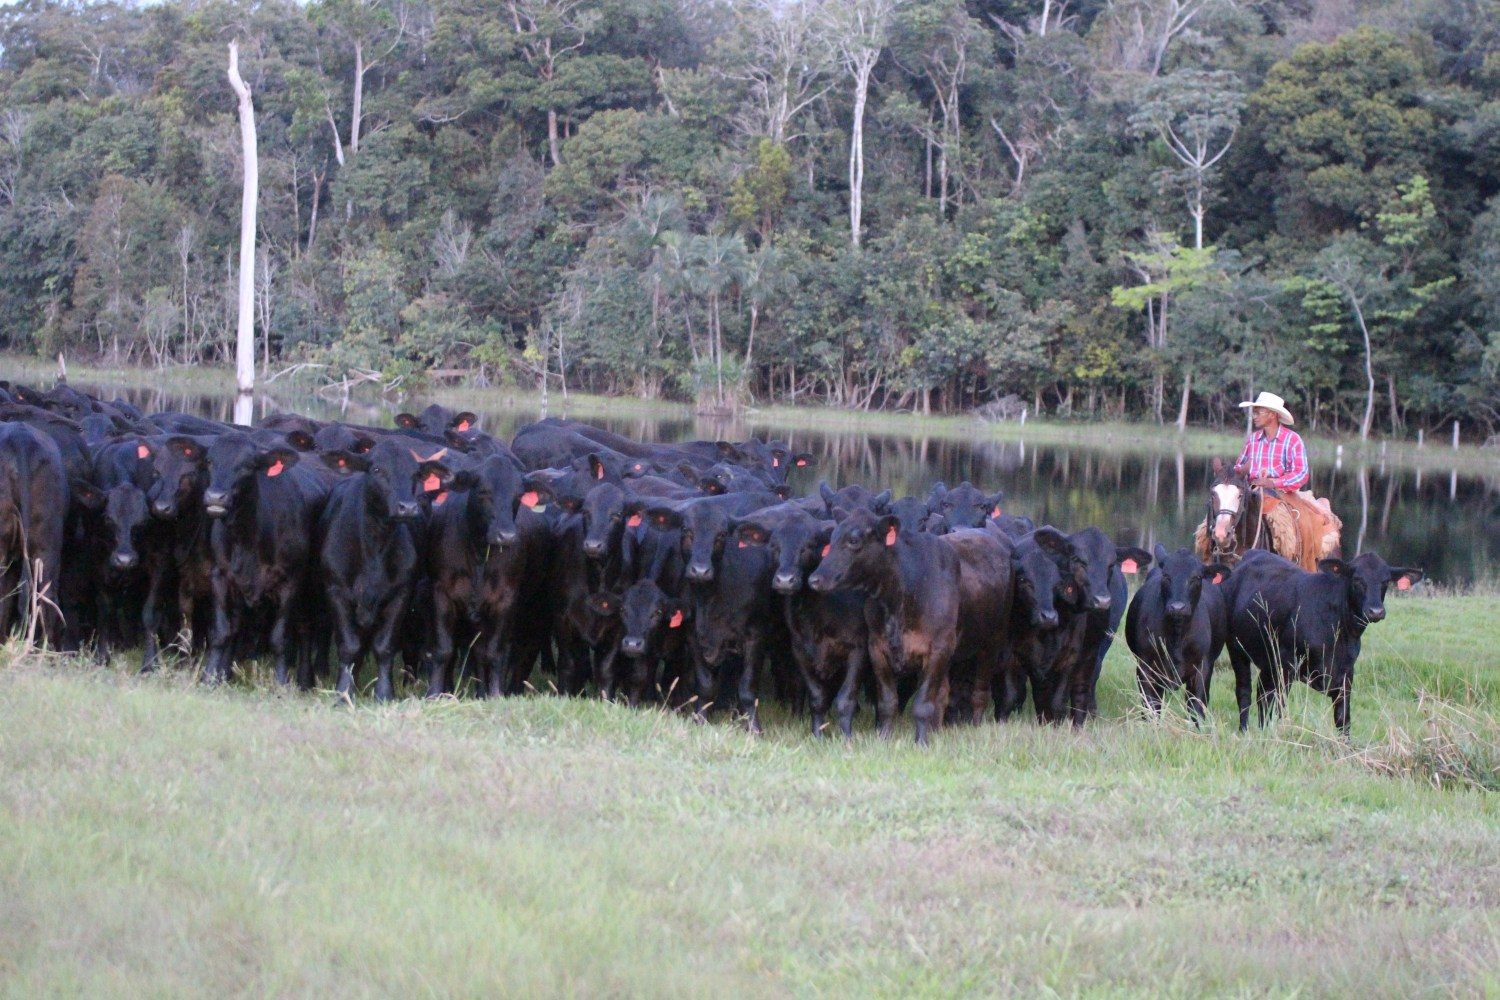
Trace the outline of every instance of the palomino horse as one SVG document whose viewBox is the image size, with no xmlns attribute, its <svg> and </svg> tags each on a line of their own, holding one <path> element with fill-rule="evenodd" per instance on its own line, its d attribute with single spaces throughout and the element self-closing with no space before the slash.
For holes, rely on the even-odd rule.
<svg viewBox="0 0 1500 1000">
<path fill-rule="evenodd" d="M 1329 554 L 1326 536 L 1332 527 L 1319 508 L 1292 494 L 1252 487 L 1247 477 L 1226 466 L 1220 458 L 1213 461 L 1214 479 L 1210 486 L 1206 520 L 1198 528 L 1195 539 L 1197 553 L 1204 562 L 1217 561 L 1232 565 L 1251 548 L 1261 548 L 1277 553 L 1310 571 L 1316 568 L 1318 559 Z M 1336 551 L 1335 533 L 1332 539 Z"/>
</svg>

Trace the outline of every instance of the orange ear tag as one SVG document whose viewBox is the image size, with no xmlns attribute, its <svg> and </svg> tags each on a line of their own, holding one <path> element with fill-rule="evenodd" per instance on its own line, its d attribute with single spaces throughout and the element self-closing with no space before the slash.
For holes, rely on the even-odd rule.
<svg viewBox="0 0 1500 1000">
<path fill-rule="evenodd" d="M 742 539 L 737 542 L 737 548 L 743 549 L 749 547 L 749 543 Z"/>
<path fill-rule="evenodd" d="M 1403 576 L 1397 579 L 1397 589 L 1400 591 L 1405 591 L 1411 589 L 1412 585 L 1409 577 L 1403 575 Z"/>
<path fill-rule="evenodd" d="M 996 505 L 992 510 L 990 516 L 997 518 L 1002 515 L 1002 510 L 1000 506 Z"/>
<path fill-rule="evenodd" d="M 457 430 L 461 432 L 466 432 L 470 427 L 470 423 L 466 420 L 462 420 L 457 425 Z"/>
<path fill-rule="evenodd" d="M 683 612 L 680 610 L 674 612 L 669 621 L 669 628 L 675 629 L 681 626 L 683 622 Z"/>
<path fill-rule="evenodd" d="M 889 527 L 885 537 L 885 546 L 893 546 L 897 539 L 897 530 L 894 525 Z"/>
<path fill-rule="evenodd" d="M 278 459 L 270 466 L 265 470 L 268 477 L 274 477 L 279 475 L 283 472 L 285 467 L 282 460 Z"/>
<path fill-rule="evenodd" d="M 596 468 L 596 480 L 602 480 L 605 474 L 604 467 L 601 465 Z"/>
<path fill-rule="evenodd" d="M 1222 573 L 1215 573 L 1212 579 L 1212 583 L 1216 585 L 1222 583 L 1224 578 Z"/>
<path fill-rule="evenodd" d="M 831 550 L 831 543 L 826 543 L 823 547 L 820 553 L 821 557 L 826 558 L 829 554 Z"/>
<path fill-rule="evenodd" d="M 773 468 L 779 468 L 779 457 L 773 457 L 773 463 L 772 461 Z"/>
<path fill-rule="evenodd" d="M 441 489 L 442 483 L 440 477 L 434 473 L 429 473 L 423 482 L 423 488 L 425 492 L 433 492 Z"/>
<path fill-rule="evenodd" d="M 1128 574 L 1136 574 L 1138 571 L 1138 563 L 1133 559 L 1127 559 L 1122 562 L 1120 567 L 1123 573 Z"/>
<path fill-rule="evenodd" d="M 539 494 L 535 491 L 527 491 L 521 495 L 520 500 L 521 504 L 529 508 L 534 508 L 539 503 Z"/>
<path fill-rule="evenodd" d="M 151 453 L 149 447 L 142 443 L 138 445 L 136 452 L 138 459 L 145 459 L 150 457 Z"/>
<path fill-rule="evenodd" d="M 642 516 L 638 513 L 634 513 L 626 522 L 627 527 L 632 528 L 638 527 L 642 522 Z"/>
<path fill-rule="evenodd" d="M 447 499 L 449 495 L 449 491 L 443 490 L 434 495 L 432 502 L 434 506 L 441 506 Z"/>
<path fill-rule="evenodd" d="M 805 467 L 808 463 L 806 459 L 797 459 L 795 463 L 798 467 Z"/>
</svg>

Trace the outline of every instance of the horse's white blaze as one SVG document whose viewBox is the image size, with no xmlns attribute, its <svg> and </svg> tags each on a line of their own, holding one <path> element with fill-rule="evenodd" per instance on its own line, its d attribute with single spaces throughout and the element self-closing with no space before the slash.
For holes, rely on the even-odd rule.
<svg viewBox="0 0 1500 1000">
<path fill-rule="evenodd" d="M 1227 540 L 1234 521 L 1234 515 L 1239 512 L 1241 500 L 1241 489 L 1233 484 L 1218 484 L 1213 487 L 1212 491 L 1216 499 L 1218 513 L 1213 528 L 1213 534 L 1216 540 L 1223 542 Z"/>
</svg>

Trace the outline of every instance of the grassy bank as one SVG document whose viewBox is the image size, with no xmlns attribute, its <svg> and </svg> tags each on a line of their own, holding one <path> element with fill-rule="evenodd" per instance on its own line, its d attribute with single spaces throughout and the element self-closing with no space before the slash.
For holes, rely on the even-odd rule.
<svg viewBox="0 0 1500 1000">
<path fill-rule="evenodd" d="M 909 413 L 852 411 L 821 406 L 773 406 L 747 408 L 731 422 L 701 418 L 703 434 L 800 430 L 895 435 L 969 441 L 1025 441 L 1032 444 L 1059 444 L 1205 456 L 1233 456 L 1244 442 L 1239 431 L 1191 428 L 1184 434 L 1150 423 L 1032 419 L 1025 424 L 981 422 L 970 416 L 922 416 Z M 1309 435 L 1309 449 L 1316 462 L 1332 462 L 1337 447 L 1343 445 L 1345 460 L 1387 463 L 1398 467 L 1440 471 L 1494 472 L 1500 461 L 1497 451 L 1466 444 L 1455 450 L 1443 439 L 1418 448 L 1414 441 L 1375 440 L 1362 444 L 1355 438 L 1337 438 L 1315 433 Z M 159 388 L 226 396 L 233 391 L 233 374 L 226 369 L 176 368 L 164 372 L 139 368 L 99 368 L 69 364 L 69 378 L 76 383 Z M 650 417 L 695 420 L 693 409 L 685 404 L 628 397 L 606 397 L 573 393 L 565 399 L 555 392 L 548 400 L 550 412 L 580 419 Z M 542 403 L 537 393 L 515 388 L 476 389 L 439 385 L 414 398 L 484 411 L 536 412 Z M 12 378 L 50 385 L 56 376 L 56 365 L 26 356 L 0 355 L 0 371 Z M 261 394 L 293 408 L 306 403 L 319 384 L 305 377 L 281 380 L 263 388 Z M 383 398 L 392 407 L 406 406 L 406 397 L 380 397 L 366 390 L 356 397 L 369 403 Z"/>
<path fill-rule="evenodd" d="M 661 713 L 541 696 L 494 703 L 418 702 L 336 709 L 327 697 L 277 694 L 258 683 L 201 691 L 186 668 L 150 678 L 7 650 L 0 666 L 0 991 L 17 996 L 56 994 L 920 995 L 987 994 L 1385 996 L 1494 994 L 1500 987 L 1500 799 L 1491 792 L 1500 726 L 1500 598 L 1393 599 L 1391 620 L 1370 630 L 1356 685 L 1353 743 L 1332 740 L 1327 699 L 1297 688 L 1285 721 L 1269 733 L 1192 732 L 1177 714 L 1157 724 L 1130 717 L 1135 699 L 1124 655 L 1112 652 L 1101 700 L 1106 719 L 1081 735 L 1024 724 L 944 731 L 929 751 L 861 733 L 851 745 L 805 737 L 800 720 L 777 716 L 759 741 L 724 723 L 701 727 Z M 1221 674 L 1211 708 L 1227 721 L 1232 687 Z"/>
</svg>

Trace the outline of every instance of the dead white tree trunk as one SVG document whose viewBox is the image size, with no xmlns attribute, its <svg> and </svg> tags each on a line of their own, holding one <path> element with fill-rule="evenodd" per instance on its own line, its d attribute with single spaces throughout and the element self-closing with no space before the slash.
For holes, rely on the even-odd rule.
<svg viewBox="0 0 1500 1000">
<path fill-rule="evenodd" d="M 243 156 L 243 176 L 238 297 L 238 318 L 236 356 L 236 376 L 238 393 L 247 398 L 254 388 L 254 305 L 255 249 L 258 191 L 258 157 L 252 93 L 239 73 L 237 41 L 230 41 L 228 77 L 237 96 Z"/>
</svg>

